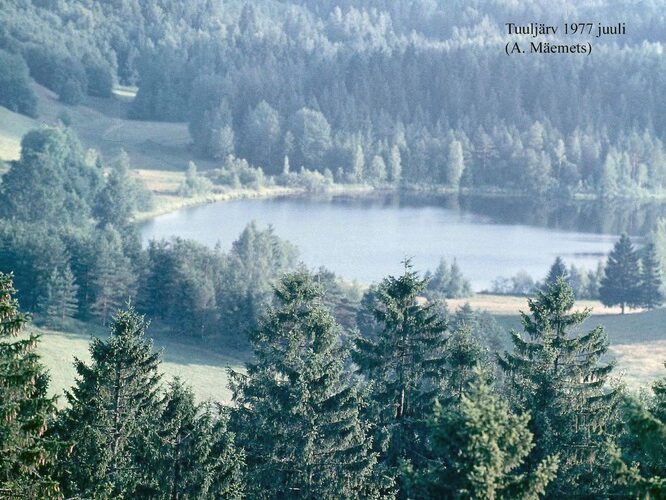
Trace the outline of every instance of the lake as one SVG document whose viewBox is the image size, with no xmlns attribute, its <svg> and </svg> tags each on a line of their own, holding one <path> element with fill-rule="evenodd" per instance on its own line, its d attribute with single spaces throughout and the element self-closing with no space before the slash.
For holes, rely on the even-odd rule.
<svg viewBox="0 0 666 500">
<path fill-rule="evenodd" d="M 253 220 L 262 228 L 272 225 L 277 235 L 292 242 L 298 247 L 302 261 L 311 268 L 323 265 L 341 276 L 367 283 L 376 281 L 387 275 L 401 272 L 401 260 L 410 256 L 416 268 L 423 271 L 434 268 L 443 256 L 449 263 L 455 258 L 465 276 L 477 292 L 488 288 L 498 276 L 509 277 L 522 270 L 536 279 L 542 279 L 557 256 L 563 257 L 567 263 L 592 268 L 606 255 L 622 230 L 638 237 L 645 234 L 664 208 L 609 206 L 587 203 L 542 203 L 533 199 L 496 199 L 403 195 L 392 194 L 361 197 L 337 196 L 252 199 L 223 202 L 185 209 L 158 217 L 141 224 L 142 241 L 177 236 L 195 240 L 211 246 L 219 242 L 227 250 L 246 225 Z"/>
</svg>

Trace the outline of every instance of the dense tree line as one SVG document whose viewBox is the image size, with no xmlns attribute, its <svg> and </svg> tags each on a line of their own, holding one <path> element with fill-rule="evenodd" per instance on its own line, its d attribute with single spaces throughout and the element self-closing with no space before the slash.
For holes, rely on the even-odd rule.
<svg viewBox="0 0 666 500">
<path fill-rule="evenodd" d="M 59 93 L 61 100 L 75 104 L 86 94 L 107 96 L 114 82 L 140 86 L 131 113 L 135 118 L 188 121 L 195 153 L 222 161 L 230 154 L 262 169 L 266 175 L 280 175 L 286 156 L 294 170 L 328 171 L 337 182 L 363 182 L 377 185 L 432 184 L 472 188 L 560 194 L 587 193 L 604 197 L 631 196 L 662 191 L 666 180 L 664 141 L 663 82 L 655 77 L 664 63 L 661 51 L 664 17 L 657 3 L 648 2 L 638 14 L 629 1 L 569 7 L 567 22 L 576 17 L 618 18 L 632 24 L 628 37 L 595 41 L 596 56 L 581 58 L 507 58 L 501 49 L 507 19 L 531 21 L 545 15 L 540 2 L 481 2 L 379 1 L 368 3 L 315 0 L 302 2 L 226 3 L 199 1 L 184 4 L 166 0 L 145 5 L 135 0 L 89 5 L 71 0 L 56 2 L 10 1 L 1 15 L 0 48 L 7 52 L 16 74 L 8 93 L 12 108 L 32 113 L 22 58 L 34 79 Z"/>
<path fill-rule="evenodd" d="M 296 264 L 296 250 L 276 237 L 271 228 L 261 230 L 251 223 L 227 253 L 184 240 L 152 241 L 146 250 L 142 249 L 137 228 L 131 221 L 141 204 L 146 190 L 129 177 L 127 160 L 124 156 L 116 165 L 105 167 L 100 158 L 90 164 L 72 133 L 67 129 L 45 128 L 28 133 L 23 139 L 21 158 L 11 164 L 0 185 L 0 270 L 14 273 L 24 307 L 45 317 L 53 324 L 63 324 L 68 318 L 95 319 L 106 324 L 115 310 L 139 292 L 138 308 L 180 334 L 205 339 L 214 332 L 240 332 L 252 326 L 271 291 L 270 285 L 275 278 Z"/>
<path fill-rule="evenodd" d="M 384 278 L 367 310 L 375 322 L 374 334 L 344 333 L 325 301 L 326 290 L 310 272 L 301 269 L 283 276 L 275 288 L 273 298 L 250 337 L 254 355 L 244 372 L 232 372 L 233 405 L 229 407 L 196 402 L 190 389 L 177 379 L 165 384 L 159 372 L 160 356 L 146 336 L 147 321 L 131 308 L 114 314 L 108 339 L 90 341 L 91 362 L 75 361 L 77 381 L 66 393 L 66 406 L 60 411 L 46 394 L 48 378 L 34 351 L 39 339 L 22 334 L 27 318 L 19 312 L 10 276 L 0 275 L 0 493 L 12 497 L 252 498 L 393 498 L 554 498 L 563 496 L 661 498 L 666 484 L 664 457 L 666 415 L 663 379 L 653 386 L 654 395 L 640 400 L 610 382 L 614 365 L 600 361 L 609 346 L 603 327 L 580 330 L 588 311 L 573 312 L 574 293 L 562 277 L 528 301 L 529 312 L 523 313 L 523 333 L 512 332 L 513 349 L 500 356 L 498 366 L 465 324 L 447 325 L 434 305 L 417 300 L 427 283 L 407 265 L 402 276 Z"/>
</svg>

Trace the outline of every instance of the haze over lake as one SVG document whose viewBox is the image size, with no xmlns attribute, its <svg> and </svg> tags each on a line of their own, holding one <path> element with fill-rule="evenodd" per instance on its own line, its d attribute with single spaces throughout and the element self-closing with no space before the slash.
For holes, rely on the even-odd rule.
<svg viewBox="0 0 666 500">
<path fill-rule="evenodd" d="M 219 242 L 226 251 L 249 222 L 254 221 L 262 228 L 272 225 L 277 235 L 292 242 L 298 247 L 301 259 L 310 267 L 325 266 L 343 277 L 368 283 L 401 271 L 400 261 L 406 256 L 412 257 L 415 267 L 420 270 L 433 269 L 442 256 L 450 262 L 454 257 L 476 291 L 487 289 L 497 276 L 510 277 L 522 269 L 537 279 L 543 278 L 556 256 L 562 256 L 566 262 L 591 268 L 610 250 L 618 235 L 586 232 L 576 229 L 576 220 L 558 221 L 559 228 L 547 227 L 548 220 L 526 223 L 512 217 L 505 203 L 494 209 L 493 204 L 483 203 L 464 208 L 446 199 L 421 199 L 414 197 L 379 196 L 370 198 L 337 197 L 329 198 L 310 197 L 243 200 L 216 203 L 177 211 L 143 223 L 141 231 L 144 242 L 175 236 L 192 239 L 211 246 Z"/>
</svg>

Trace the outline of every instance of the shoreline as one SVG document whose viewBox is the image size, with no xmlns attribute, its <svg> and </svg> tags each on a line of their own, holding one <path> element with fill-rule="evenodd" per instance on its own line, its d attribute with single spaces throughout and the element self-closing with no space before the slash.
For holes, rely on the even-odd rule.
<svg viewBox="0 0 666 500">
<path fill-rule="evenodd" d="M 246 199 L 267 199 L 281 197 L 291 197 L 307 195 L 364 195 L 381 191 L 392 192 L 396 190 L 385 190 L 363 185 L 336 184 L 322 191 L 312 191 L 299 187 L 277 186 L 263 187 L 259 189 L 245 188 L 227 190 L 223 192 L 211 193 L 204 195 L 186 198 L 170 194 L 164 194 L 153 191 L 154 196 L 168 198 L 160 203 L 157 199 L 155 208 L 151 211 L 136 213 L 132 219 L 132 223 L 139 223 L 187 208 L 202 206 L 214 203 Z"/>
<path fill-rule="evenodd" d="M 323 190 L 311 191 L 303 187 L 275 186 L 263 187 L 259 189 L 249 188 L 225 188 L 220 192 L 214 192 L 189 198 L 181 197 L 171 192 L 152 190 L 155 199 L 155 208 L 149 211 L 135 213 L 131 222 L 139 223 L 187 208 L 196 207 L 214 203 L 246 199 L 267 199 L 281 197 L 336 195 L 365 196 L 375 194 L 397 194 L 402 193 L 432 195 L 451 195 L 505 199 L 509 198 L 530 199 L 535 196 L 519 191 L 491 188 L 462 188 L 458 189 L 440 185 L 411 184 L 397 187 L 387 185 L 378 187 L 364 184 L 335 184 Z M 666 201 L 666 193 L 659 195 L 634 196 L 605 198 L 595 194 L 578 193 L 570 197 L 545 196 L 557 200 L 575 202 L 596 202 L 601 203 L 612 201 L 641 204 Z"/>
</svg>

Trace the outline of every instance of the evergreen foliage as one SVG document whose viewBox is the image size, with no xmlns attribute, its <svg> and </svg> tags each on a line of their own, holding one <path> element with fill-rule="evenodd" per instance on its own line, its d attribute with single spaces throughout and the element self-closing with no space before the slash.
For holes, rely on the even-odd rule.
<svg viewBox="0 0 666 500">
<path fill-rule="evenodd" d="M 637 307 L 641 305 L 640 273 L 638 256 L 627 234 L 623 233 L 609 255 L 599 291 L 600 299 L 605 306 L 620 305 L 623 315 L 626 307 Z"/>
<path fill-rule="evenodd" d="M 555 14 L 553 24 L 588 16 L 592 10 L 600 19 L 612 14 L 633 27 L 618 46 L 610 36 L 596 40 L 604 58 L 559 58 L 544 66 L 539 58 L 520 58 L 507 67 L 502 53 L 484 50 L 505 33 L 505 19 L 537 19 L 543 16 L 543 6 L 537 2 L 476 2 L 464 16 L 450 16 L 450 6 L 423 0 L 373 0 L 368 4 L 319 0 L 290 0 L 282 10 L 270 4 L 244 5 L 197 0 L 184 5 L 171 2 L 147 6 L 135 0 L 89 5 L 74 0 L 27 2 L 9 0 L 0 15 L 0 48 L 10 55 L 10 73 L 24 74 L 1 88 L 28 96 L 23 58 L 33 79 L 60 95 L 63 101 L 77 103 L 84 95 L 109 96 L 113 82 L 140 86 L 129 116 L 151 120 L 188 121 L 195 152 L 220 161 L 232 153 L 273 175 L 287 154 L 296 170 L 333 171 L 338 179 L 379 184 L 384 174 L 379 157 L 385 164 L 390 183 L 433 184 L 488 190 L 520 191 L 531 194 L 634 196 L 663 191 L 666 181 L 663 105 L 664 83 L 651 77 L 665 65 L 655 44 L 662 42 L 664 22 L 657 2 L 638 10 L 629 2 L 574 6 L 565 18 Z M 511 85 L 508 74 L 523 74 L 523 85 Z M 578 84 L 583 75 L 600 75 L 584 86 Z M 633 81 L 650 81 L 650 86 L 633 85 Z"/>
<path fill-rule="evenodd" d="M 125 253 L 121 236 L 113 227 L 108 226 L 101 231 L 93 245 L 95 251 L 94 266 L 90 274 L 90 291 L 92 298 L 89 303 L 89 312 L 104 325 L 114 312 L 125 302 L 132 297 L 135 278 L 130 259 Z"/>
<path fill-rule="evenodd" d="M 648 243 L 642 252 L 641 262 L 640 281 L 641 305 L 648 309 L 653 309 L 662 305 L 664 301 L 664 297 L 661 290 L 662 286 L 662 279 L 660 266 L 657 257 L 655 246 L 653 243 Z"/>
<path fill-rule="evenodd" d="M 247 455 L 248 477 L 248 496 L 262 498 L 288 497 L 307 498 L 364 498 L 373 493 L 373 466 L 377 458 L 371 450 L 371 440 L 360 417 L 363 393 L 358 383 L 349 375 L 345 364 L 348 354 L 338 344 L 339 327 L 323 303 L 323 290 L 306 271 L 298 271 L 284 277 L 275 288 L 276 305 L 268 310 L 251 339 L 256 360 L 247 364 L 247 375 L 232 372 L 234 397 L 237 408 L 233 414 L 234 428 Z"/>
<path fill-rule="evenodd" d="M 446 369 L 445 342 L 446 323 L 436 312 L 433 305 L 420 303 L 419 298 L 428 283 L 414 271 L 410 262 L 406 260 L 404 274 L 398 277 L 391 276 L 383 280 L 376 288 L 370 310 L 377 324 L 376 335 L 357 337 L 354 358 L 360 372 L 370 384 L 371 392 L 366 417 L 372 424 L 376 447 L 380 452 L 380 462 L 389 475 L 397 476 L 400 463 L 405 460 L 418 461 L 424 449 L 425 425 L 435 400 L 441 395 L 442 379 Z"/>
<path fill-rule="evenodd" d="M 471 333 L 471 337 L 470 341 L 475 344 L 480 343 L 486 351 L 497 352 L 505 346 L 506 332 L 492 315 L 486 311 L 474 310 L 469 303 L 465 303 L 456 310 L 449 318 L 450 324 L 450 328 L 454 333 L 465 329 L 469 329 Z"/>
<path fill-rule="evenodd" d="M 227 420 L 226 416 L 216 419 L 208 405 L 195 404 L 194 395 L 178 378 L 170 383 L 162 402 L 156 439 L 156 460 L 155 466 L 159 491 L 158 495 L 162 498 L 240 498 L 244 489 L 244 475 L 243 454 L 234 446 L 234 436 L 226 430 Z"/>
<path fill-rule="evenodd" d="M 433 273 L 427 272 L 425 277 L 427 278 L 428 282 L 426 290 L 426 294 L 433 299 L 442 298 L 464 298 L 472 295 L 471 285 L 463 276 L 455 258 L 450 268 L 443 257 Z"/>
<path fill-rule="evenodd" d="M 87 364 L 80 360 L 75 361 L 77 376 L 76 385 L 66 393 L 68 406 L 60 416 L 59 435 L 65 440 L 72 443 L 71 454 L 60 463 L 61 484 L 66 495 L 78 494 L 89 497 L 136 497 L 156 494 L 159 485 L 156 471 L 152 466 L 157 452 L 154 446 L 161 410 L 159 394 L 160 376 L 158 372 L 159 354 L 153 350 L 151 342 L 145 338 L 146 321 L 131 308 L 117 313 L 110 328 L 110 336 L 107 340 L 95 339 L 90 344 L 91 363 Z"/>
<path fill-rule="evenodd" d="M 623 444 L 627 447 L 621 450 L 615 447 L 612 451 L 612 458 L 618 485 L 622 494 L 636 498 L 663 498 L 666 494 L 666 437 L 666 421 L 658 415 L 658 408 L 647 408 L 641 402 L 631 399 L 623 407 L 624 422 L 627 430 Z M 655 391 L 659 384 L 654 385 Z"/>
<path fill-rule="evenodd" d="M 43 306 L 43 311 L 50 320 L 62 323 L 68 318 L 72 318 L 77 314 L 78 308 L 78 301 L 77 297 L 78 287 L 70 267 L 67 265 L 63 268 L 54 270 L 49 278 L 47 286 L 45 302 Z"/>
<path fill-rule="evenodd" d="M 512 413 L 507 403 L 494 393 L 480 372 L 476 382 L 466 387 L 458 406 L 447 410 L 437 405 L 429 423 L 431 459 L 425 469 L 417 473 L 415 498 L 528 499 L 535 499 L 543 496 L 547 486 L 555 477 L 557 469 L 557 456 L 547 457 L 526 472 L 524 470 L 530 453 L 534 446 L 533 437 L 528 427 L 529 413 L 518 415 Z"/>
<path fill-rule="evenodd" d="M 516 410 L 533 412 L 529 430 L 534 434 L 536 446 L 528 461 L 533 466 L 548 456 L 558 455 L 560 460 L 559 474 L 548 492 L 565 495 L 592 493 L 600 494 L 609 486 L 604 483 L 604 462 L 607 458 L 606 441 L 610 433 L 617 393 L 608 387 L 608 379 L 614 364 L 601 364 L 600 360 L 608 349 L 607 335 L 601 325 L 587 332 L 579 332 L 580 326 L 589 315 L 589 310 L 573 311 L 574 297 L 570 286 L 560 277 L 555 283 L 528 301 L 530 314 L 521 312 L 524 334 L 512 332 L 513 352 L 507 352 L 499 358 L 499 364 L 506 376 L 507 390 Z"/>
<path fill-rule="evenodd" d="M 545 286 L 546 288 L 556 283 L 559 278 L 562 278 L 568 281 L 569 279 L 569 274 L 567 270 L 566 266 L 562 258 L 558 256 L 550 268 L 547 276 L 545 280 Z"/>
<path fill-rule="evenodd" d="M 28 318 L 18 310 L 18 302 L 13 298 L 14 292 L 11 275 L 0 273 L 0 498 L 56 498 L 60 496 L 58 483 L 54 479 L 54 465 L 59 458 L 58 452 L 62 443 L 45 433 L 56 410 L 54 398 L 47 396 L 48 376 L 41 365 L 36 351 L 38 337 L 32 334 L 25 336 L 24 329 Z"/>
<path fill-rule="evenodd" d="M 444 357 L 446 362 L 446 378 L 444 382 L 444 389 L 437 402 L 445 408 L 460 401 L 467 389 L 482 382 L 482 377 L 490 373 L 490 363 L 487 350 L 473 334 L 471 325 L 463 323 L 453 331 L 447 341 Z"/>
</svg>

